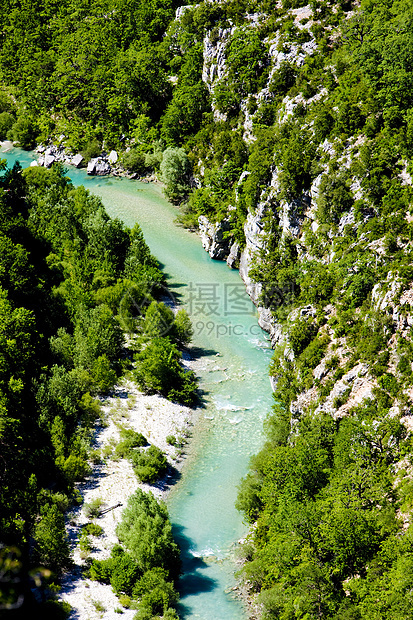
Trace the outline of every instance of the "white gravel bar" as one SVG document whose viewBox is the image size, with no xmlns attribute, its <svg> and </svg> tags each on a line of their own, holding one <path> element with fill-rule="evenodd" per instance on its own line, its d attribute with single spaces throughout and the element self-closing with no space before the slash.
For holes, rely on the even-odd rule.
<svg viewBox="0 0 413 620">
<path fill-rule="evenodd" d="M 159 500 L 164 500 L 174 481 L 173 468 L 179 471 L 183 463 L 183 457 L 177 448 L 168 444 L 165 439 L 171 435 L 184 440 L 191 434 L 191 426 L 195 423 L 199 410 L 189 408 L 169 401 L 157 395 L 143 395 L 132 382 L 126 382 L 117 388 L 114 395 L 103 401 L 104 423 L 96 426 L 95 448 L 103 454 L 110 452 L 111 446 L 115 446 L 119 439 L 119 425 L 125 426 L 143 434 L 149 442 L 165 452 L 171 467 L 165 477 L 153 485 L 139 483 L 128 460 L 124 459 L 116 460 L 107 457 L 99 464 L 91 464 L 92 472 L 85 480 L 77 485 L 85 504 L 99 498 L 103 501 L 102 509 L 111 507 L 119 503 L 122 505 L 93 520 L 103 528 L 103 535 L 99 537 L 90 537 L 94 548 L 87 556 L 96 559 L 103 559 L 109 557 L 112 547 L 118 542 L 115 531 L 128 498 L 137 488 L 152 492 Z M 70 512 L 67 518 L 67 529 L 71 546 L 74 568 L 63 577 L 59 599 L 68 602 L 72 609 L 69 620 L 112 620 L 117 619 L 132 620 L 136 610 L 122 608 L 111 587 L 82 577 L 82 568 L 84 564 L 78 545 L 82 525 L 90 521 L 84 514 L 84 510 L 81 505 Z"/>
</svg>

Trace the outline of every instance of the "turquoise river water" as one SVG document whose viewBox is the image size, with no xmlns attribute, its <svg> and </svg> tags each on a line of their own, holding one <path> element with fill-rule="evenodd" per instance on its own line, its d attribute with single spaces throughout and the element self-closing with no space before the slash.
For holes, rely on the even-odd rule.
<svg viewBox="0 0 413 620">
<path fill-rule="evenodd" d="M 267 371 L 271 354 L 266 334 L 258 327 L 255 309 L 248 297 L 237 272 L 228 268 L 225 263 L 213 261 L 203 249 L 198 236 L 175 225 L 176 209 L 164 199 L 160 186 L 125 179 L 89 177 L 84 171 L 70 168 L 68 175 L 75 185 L 83 185 L 92 192 L 100 196 L 110 216 L 120 218 L 128 227 L 139 221 L 147 242 L 168 276 L 168 284 L 173 293 L 190 314 L 195 331 L 193 344 L 202 355 L 198 358 L 197 369 L 205 405 L 191 441 L 191 449 L 180 479 L 169 496 L 168 506 L 176 537 L 182 549 L 183 573 L 180 582 L 181 601 L 179 611 L 183 620 L 243 620 L 247 617 L 242 601 L 233 594 L 236 566 L 234 558 L 237 541 L 245 535 L 246 528 L 234 506 L 240 479 L 246 474 L 250 456 L 258 451 L 262 442 L 262 424 L 273 402 Z M 33 160 L 32 154 L 14 149 L 0 155 L 11 165 L 18 159 L 24 168 Z"/>
</svg>

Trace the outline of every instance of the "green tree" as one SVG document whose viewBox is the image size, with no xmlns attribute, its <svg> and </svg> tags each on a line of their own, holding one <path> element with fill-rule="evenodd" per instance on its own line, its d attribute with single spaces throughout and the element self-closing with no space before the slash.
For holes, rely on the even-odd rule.
<svg viewBox="0 0 413 620">
<path fill-rule="evenodd" d="M 129 498 L 127 506 L 122 514 L 122 519 L 117 527 L 116 532 L 120 541 L 128 550 L 136 562 L 142 573 L 157 567 L 163 568 L 171 578 L 177 578 L 180 569 L 179 550 L 173 539 L 171 525 L 169 521 L 166 506 L 162 503 L 158 503 L 152 493 L 145 493 L 139 489 Z"/>
<path fill-rule="evenodd" d="M 65 525 L 64 516 L 55 504 L 51 505 L 46 505 L 41 512 L 41 520 L 36 526 L 34 532 L 36 554 L 39 562 L 52 569 L 58 573 L 68 566 L 70 561 L 69 556 L 69 549 Z"/>
<path fill-rule="evenodd" d="M 189 184 L 190 162 L 183 148 L 168 147 L 164 152 L 160 168 L 162 179 L 166 185 L 165 190 L 166 197 L 174 203 L 180 202 L 187 194 L 189 190 Z"/>
<path fill-rule="evenodd" d="M 158 392 L 170 399 L 175 400 L 184 404 L 192 404 L 195 399 L 195 392 L 196 388 L 195 377 L 192 371 L 185 372 L 180 363 L 181 355 L 175 344 L 171 343 L 168 338 L 154 338 L 144 349 L 135 355 L 136 363 L 135 376 L 140 388 L 149 393 Z"/>
</svg>

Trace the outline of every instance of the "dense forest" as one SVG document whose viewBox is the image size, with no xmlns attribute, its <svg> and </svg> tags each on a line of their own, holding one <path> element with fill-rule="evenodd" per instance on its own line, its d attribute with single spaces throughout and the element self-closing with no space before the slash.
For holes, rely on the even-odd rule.
<svg viewBox="0 0 413 620">
<path fill-rule="evenodd" d="M 275 351 L 271 369 L 275 405 L 266 423 L 267 441 L 240 487 L 238 506 L 251 526 L 242 575 L 262 619 L 411 619 L 413 578 L 411 514 L 413 502 L 411 424 L 413 270 L 412 265 L 413 9 L 409 0 L 249 0 L 205 2 L 181 8 L 169 2 L 138 3 L 121 0 L 36 3 L 8 0 L 0 18 L 0 78 L 4 84 L 0 102 L 0 140 L 9 137 L 27 148 L 49 139 L 90 157 L 110 147 L 121 151 L 124 168 L 142 174 L 154 172 L 165 180 L 167 197 L 181 205 L 181 221 L 192 228 L 202 215 L 222 229 L 227 251 L 235 252 L 242 274 L 265 318 Z M 106 217 L 92 198 L 70 187 L 58 171 L 49 172 L 57 189 L 45 191 L 43 171 L 8 171 L 3 175 L 4 201 L 13 200 L 17 214 L 4 216 L 5 231 L 15 221 L 20 237 L 5 236 L 4 309 L 8 336 L 3 398 L 14 422 L 1 431 L 6 446 L 11 426 L 28 425 L 33 442 L 38 433 L 55 448 L 36 458 L 36 470 L 30 469 L 25 436 L 7 447 L 8 458 L 21 459 L 23 466 L 3 475 L 29 477 L 34 470 L 37 478 L 24 487 L 12 482 L 5 522 L 11 532 L 27 539 L 27 530 L 36 526 L 18 510 L 33 501 L 53 453 L 54 467 L 66 485 L 81 460 L 82 439 L 76 420 L 93 418 L 93 394 L 120 370 L 112 352 L 120 348 L 120 333 L 113 319 L 112 295 L 118 301 L 123 285 L 106 278 L 134 280 L 128 253 L 144 244 L 138 230 L 127 232 L 117 223 L 107 223 L 114 256 L 102 258 L 94 241 L 84 262 L 84 238 L 99 227 L 76 223 L 92 216 L 99 223 Z M 107 351 L 85 337 L 84 321 L 104 321 L 116 346 Z M 62 192 L 73 206 L 73 222 L 55 233 L 49 204 L 62 211 Z M 69 377 L 80 392 L 75 404 L 59 393 Z M 21 418 L 20 399 L 27 399 L 39 413 Z M 157 270 L 145 249 L 143 272 Z M 50 368 L 41 357 L 49 346 L 55 361 Z M 15 488 L 33 489 L 13 504 Z M 37 315 L 33 300 L 49 310 Z M 33 378 L 33 349 L 39 364 Z M 103 263 L 98 276 L 89 266 Z"/>
<path fill-rule="evenodd" d="M 0 526 L 1 536 L 1 608 L 15 609 L 16 617 L 27 618 L 33 604 L 44 598 L 43 617 L 57 612 L 56 603 L 47 599 L 62 571 L 70 567 L 69 547 L 65 529 L 64 511 L 82 501 L 74 483 L 88 475 L 92 438 L 102 412 L 97 395 L 107 393 L 128 369 L 144 391 L 161 393 L 178 402 L 193 403 L 195 396 L 195 377 L 181 368 L 179 346 L 190 339 L 190 324 L 183 310 L 176 314 L 157 299 L 165 278 L 144 240 L 139 225 L 129 230 L 118 220 L 111 220 L 99 200 L 82 187 L 75 189 L 59 167 L 21 169 L 17 163 L 11 170 L 3 165 L 0 180 L 0 216 L 1 381 L 0 388 L 1 500 Z M 130 539 L 118 564 L 128 560 L 129 580 L 134 579 L 152 579 L 152 588 L 157 579 L 175 595 L 172 582 L 179 570 L 178 551 L 172 537 L 166 510 L 153 499 L 138 496 L 132 509 L 136 512 L 135 537 L 142 539 L 162 533 L 163 542 L 152 561 L 146 549 L 146 563 L 140 563 Z M 125 431 L 118 447 L 124 457 L 131 456 L 138 479 L 151 482 L 165 471 L 166 459 L 154 445 L 142 453 L 136 449 L 148 443 L 137 433 Z M 153 526 L 148 513 L 139 531 L 139 513 L 147 503 L 151 507 Z M 118 568 L 118 585 L 123 572 Z M 130 341 L 126 348 L 125 333 Z"/>
</svg>

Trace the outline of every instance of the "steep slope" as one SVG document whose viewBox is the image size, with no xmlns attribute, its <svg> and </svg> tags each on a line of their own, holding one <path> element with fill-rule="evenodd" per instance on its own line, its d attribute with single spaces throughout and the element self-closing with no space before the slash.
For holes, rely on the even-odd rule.
<svg viewBox="0 0 413 620">
<path fill-rule="evenodd" d="M 66 132 L 69 144 L 90 153 L 103 145 L 127 150 L 126 165 L 142 174 L 152 170 L 162 174 L 169 198 L 182 205 L 182 222 L 200 228 L 204 247 L 214 257 L 237 267 L 260 312 L 260 323 L 270 334 L 275 351 L 271 372 L 276 404 L 268 423 L 268 444 L 256 458 L 240 492 L 239 505 L 250 523 L 256 523 L 244 574 L 261 601 L 263 618 L 410 618 L 412 577 L 409 518 L 412 500 L 411 479 L 412 315 L 413 281 L 411 238 L 412 212 L 411 148 L 413 143 L 413 10 L 408 0 L 316 1 L 316 0 L 202 2 L 160 15 L 165 35 L 139 21 L 128 31 L 123 2 L 104 2 L 103 18 L 122 70 L 109 75 L 126 75 L 123 100 L 99 99 L 100 116 L 89 110 L 88 91 L 79 80 L 70 99 L 65 99 L 57 79 L 53 101 L 29 95 L 26 86 L 38 69 L 12 71 L 2 55 L 2 77 L 18 104 L 4 99 L 1 121 L 11 127 L 11 137 L 25 136 L 20 120 L 30 106 L 45 119 L 32 131 L 44 140 Z M 47 48 L 48 63 L 42 65 L 49 81 L 67 73 L 66 42 L 81 31 L 62 13 L 57 47 L 32 36 L 33 50 Z M 11 16 L 3 15 L 2 36 L 11 50 L 23 40 L 11 39 Z M 152 52 L 159 68 L 146 91 L 146 61 Z M 110 62 L 99 54 L 91 73 Z M 102 7 L 93 4 L 94 18 L 102 18 Z M 94 97 L 100 73 L 90 87 Z M 88 131 L 77 121 L 84 114 Z M 41 79 L 32 93 L 44 90 Z M 119 45 L 125 30 L 131 35 Z M 53 9 L 44 21 L 52 23 Z"/>
</svg>

